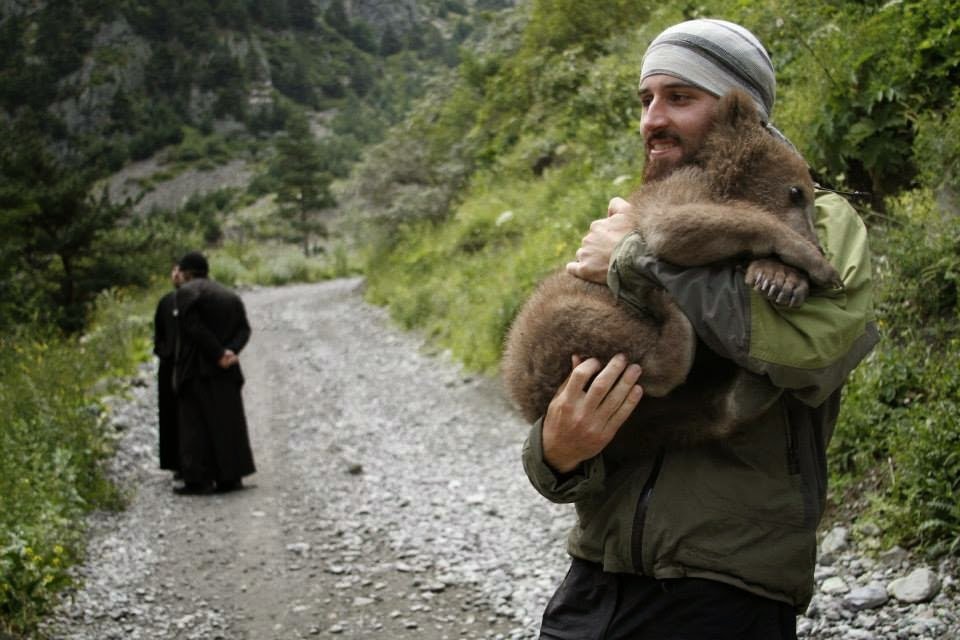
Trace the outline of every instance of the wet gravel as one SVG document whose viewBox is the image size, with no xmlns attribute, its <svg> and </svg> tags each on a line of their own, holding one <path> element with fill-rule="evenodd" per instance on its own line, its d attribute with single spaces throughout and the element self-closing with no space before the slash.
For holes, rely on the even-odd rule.
<svg viewBox="0 0 960 640">
<path fill-rule="evenodd" d="M 65 640 L 106 640 L 115 638 L 260 640 L 326 637 L 411 639 L 536 638 L 541 611 L 567 568 L 563 539 L 574 518 L 570 507 L 548 504 L 530 488 L 518 460 L 526 428 L 504 399 L 496 381 L 467 374 L 443 354 L 430 353 L 417 335 L 396 330 L 383 312 L 362 302 L 362 280 L 347 279 L 318 284 L 246 291 L 243 295 L 255 334 L 240 359 L 247 379 L 244 395 L 258 471 L 240 492 L 194 497 L 173 495 L 171 474 L 157 469 L 154 364 L 145 365 L 125 396 L 111 399 L 108 422 L 119 443 L 112 473 L 132 496 L 125 512 L 92 514 L 88 560 L 76 570 L 83 586 L 68 595 L 44 628 L 50 637 Z M 847 531 L 836 528 L 824 541 L 817 573 L 818 593 L 797 626 L 802 638 L 909 639 L 960 638 L 960 590 L 955 563 L 925 565 L 896 550 L 867 554 L 870 535 L 855 548 Z"/>
</svg>

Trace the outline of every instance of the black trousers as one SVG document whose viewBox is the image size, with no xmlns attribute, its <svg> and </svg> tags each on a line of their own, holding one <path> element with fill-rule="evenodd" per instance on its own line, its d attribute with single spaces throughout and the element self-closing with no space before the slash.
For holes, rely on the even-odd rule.
<svg viewBox="0 0 960 640">
<path fill-rule="evenodd" d="M 723 583 L 704 579 L 686 578 L 658 580 L 644 576 L 603 572 L 600 565 L 575 558 L 564 580 L 544 611 L 540 640 L 796 640 L 796 620 L 794 608 L 788 604 L 761 597 Z"/>
</svg>

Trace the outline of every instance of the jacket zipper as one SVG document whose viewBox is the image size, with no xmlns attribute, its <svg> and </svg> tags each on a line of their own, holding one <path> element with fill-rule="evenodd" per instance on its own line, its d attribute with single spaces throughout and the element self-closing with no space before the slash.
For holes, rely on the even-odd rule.
<svg viewBox="0 0 960 640">
<path fill-rule="evenodd" d="M 653 467 L 644 485 L 639 498 L 633 524 L 633 534 L 631 547 L 634 569 L 639 576 L 644 574 L 642 555 L 643 549 L 643 538 L 646 514 L 662 464 L 664 457 L 664 449 L 659 449 Z"/>
</svg>

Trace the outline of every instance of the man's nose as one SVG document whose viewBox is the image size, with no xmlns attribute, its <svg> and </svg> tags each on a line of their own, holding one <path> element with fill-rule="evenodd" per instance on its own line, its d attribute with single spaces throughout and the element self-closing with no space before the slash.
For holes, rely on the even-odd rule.
<svg viewBox="0 0 960 640">
<path fill-rule="evenodd" d="M 666 110 L 658 100 L 654 99 L 646 107 L 643 112 L 641 119 L 641 130 L 645 135 L 663 128 L 667 125 L 669 120 L 667 116 Z"/>
</svg>

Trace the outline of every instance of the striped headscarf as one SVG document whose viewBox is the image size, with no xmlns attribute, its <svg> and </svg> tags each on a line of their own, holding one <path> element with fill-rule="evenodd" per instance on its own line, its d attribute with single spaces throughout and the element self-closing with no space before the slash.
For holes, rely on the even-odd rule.
<svg viewBox="0 0 960 640">
<path fill-rule="evenodd" d="M 650 44 L 643 58 L 641 72 L 641 81 L 650 75 L 661 74 L 670 75 L 719 97 L 734 87 L 738 87 L 748 92 L 760 108 L 764 121 L 769 123 L 775 102 L 776 84 L 773 66 L 769 56 L 759 40 L 748 30 L 737 24 L 717 19 L 697 19 L 680 23 L 665 30 Z"/>
</svg>

